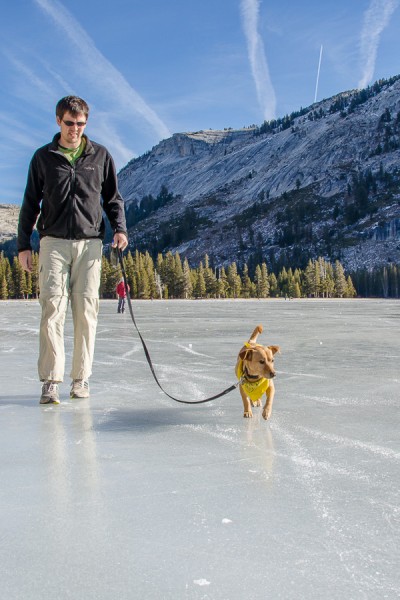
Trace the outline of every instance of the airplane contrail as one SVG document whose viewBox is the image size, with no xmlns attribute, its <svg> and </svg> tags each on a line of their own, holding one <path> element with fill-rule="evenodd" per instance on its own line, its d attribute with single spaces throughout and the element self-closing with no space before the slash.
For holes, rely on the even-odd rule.
<svg viewBox="0 0 400 600">
<path fill-rule="evenodd" d="M 118 103 L 126 115 L 132 114 L 139 115 L 154 129 L 159 137 L 163 139 L 172 136 L 167 127 L 155 112 L 131 86 L 123 76 L 98 49 L 91 38 L 79 23 L 58 0 L 34 0 L 39 7 L 63 30 L 69 39 L 76 47 L 79 52 L 80 59 L 85 66 L 86 78 L 91 80 L 95 86 L 101 84 L 103 96 L 109 95 L 113 104 Z"/>
<path fill-rule="evenodd" d="M 362 76 L 358 85 L 359 89 L 365 88 L 373 79 L 378 48 L 381 34 L 385 28 L 389 23 L 391 16 L 398 6 L 400 0 L 371 0 L 369 7 L 364 14 L 363 27 L 362 27 L 360 44 L 361 58 L 364 65 Z"/>
<path fill-rule="evenodd" d="M 241 0 L 241 11 L 243 19 L 243 27 L 247 41 L 248 53 L 253 78 L 255 83 L 258 101 L 262 110 L 265 121 L 275 118 L 276 104 L 275 92 L 271 80 L 268 66 L 262 39 L 258 31 L 259 0 Z"/>
<path fill-rule="evenodd" d="M 318 67 L 317 74 L 316 85 L 315 89 L 314 104 L 317 100 L 318 88 L 319 82 L 320 72 L 322 57 L 323 47 L 321 43 L 320 51 Z"/>
</svg>

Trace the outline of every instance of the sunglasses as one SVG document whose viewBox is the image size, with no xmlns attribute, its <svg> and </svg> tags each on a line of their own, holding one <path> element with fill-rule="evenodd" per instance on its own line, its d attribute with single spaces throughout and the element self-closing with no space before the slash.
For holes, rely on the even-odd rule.
<svg viewBox="0 0 400 600">
<path fill-rule="evenodd" d="M 76 125 L 76 126 L 80 128 L 85 126 L 86 124 L 86 122 L 76 122 L 68 120 L 63 120 L 63 122 L 67 127 L 71 127 Z"/>
</svg>

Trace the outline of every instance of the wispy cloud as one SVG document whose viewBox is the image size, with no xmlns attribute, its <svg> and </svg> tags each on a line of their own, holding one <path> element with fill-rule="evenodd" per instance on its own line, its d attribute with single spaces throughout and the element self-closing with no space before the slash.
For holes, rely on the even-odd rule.
<svg viewBox="0 0 400 600">
<path fill-rule="evenodd" d="M 248 54 L 253 78 L 255 83 L 257 94 L 259 104 L 262 110 L 264 119 L 269 120 L 275 117 L 276 109 L 276 98 L 274 89 L 271 80 L 263 43 L 262 39 L 258 31 L 258 27 L 260 0 L 241 0 L 241 11 L 243 23 L 243 27 L 247 41 Z"/>
<path fill-rule="evenodd" d="M 361 58 L 363 65 L 363 73 L 358 85 L 360 89 L 365 87 L 372 82 L 374 74 L 377 54 L 381 34 L 388 24 L 392 15 L 399 4 L 399 0 L 371 0 L 368 8 L 364 14 L 363 24 L 360 43 Z"/>
<path fill-rule="evenodd" d="M 20 154 L 26 149 L 31 149 L 36 147 L 43 142 L 43 133 L 33 128 L 27 129 L 26 125 L 24 122 L 12 117 L 12 115 L 8 112 L 0 112 L 0 123 L 2 134 L 0 138 L 0 153 L 7 157 L 7 161 L 1 165 L 10 164 L 10 158 L 12 162 L 15 155 Z"/>
<path fill-rule="evenodd" d="M 44 97 L 48 97 L 55 94 L 56 90 L 50 83 L 50 82 L 37 75 L 26 63 L 12 55 L 10 52 L 4 52 L 10 62 L 14 66 L 15 71 L 19 73 L 19 80 L 23 83 L 25 94 L 27 86 L 33 92 L 33 96 L 39 94 Z"/>
<path fill-rule="evenodd" d="M 136 156 L 132 151 L 125 143 L 122 139 L 120 133 L 117 131 L 112 122 L 112 115 L 109 113 L 103 113 L 97 112 L 97 119 L 96 134 L 101 139 L 105 140 L 111 140 L 111 144 L 107 141 L 107 143 L 112 149 L 113 156 L 117 164 L 124 165 Z"/>
<path fill-rule="evenodd" d="M 42 9 L 47 16 L 51 18 L 67 37 L 74 47 L 79 56 L 80 65 L 88 82 L 98 88 L 101 87 L 102 93 L 108 100 L 111 106 L 118 106 L 121 112 L 127 119 L 131 116 L 138 117 L 145 120 L 156 133 L 158 137 L 162 139 L 171 135 L 170 131 L 157 114 L 131 86 L 124 77 L 97 48 L 93 41 L 80 24 L 58 0 L 35 0 L 36 4 Z"/>
<path fill-rule="evenodd" d="M 40 57 L 35 57 L 35 65 L 38 69 L 40 75 L 35 72 L 26 63 L 7 52 L 6 56 L 18 74 L 18 79 L 20 83 L 19 96 L 25 99 L 29 97 L 31 104 L 40 107 L 47 104 L 54 111 L 53 98 L 58 97 L 61 89 L 65 95 L 77 93 L 70 84 Z M 135 154 L 133 150 L 127 147 L 116 130 L 112 122 L 113 116 L 110 112 L 102 111 L 97 107 L 96 114 L 95 136 L 101 140 L 107 140 L 107 145 L 112 151 L 116 164 L 125 165 Z M 29 132 L 25 130 L 21 134 L 18 130 L 21 124 L 15 123 L 7 143 L 12 140 L 13 146 L 17 148 L 23 146 L 31 148 L 35 147 L 35 140 L 40 144 L 44 144 L 43 130 L 40 134 L 29 127 Z M 8 131 L 9 119 L 3 125 L 3 134 Z M 43 127 L 51 130 L 51 123 L 44 122 Z M 0 112 L 0 123 L 5 119 Z M 0 148 L 4 145 L 0 139 Z"/>
</svg>

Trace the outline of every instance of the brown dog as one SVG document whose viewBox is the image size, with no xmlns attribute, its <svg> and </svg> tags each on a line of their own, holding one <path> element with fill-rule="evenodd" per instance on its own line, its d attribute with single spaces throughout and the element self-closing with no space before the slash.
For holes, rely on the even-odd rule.
<svg viewBox="0 0 400 600">
<path fill-rule="evenodd" d="M 261 406 L 261 397 L 265 392 L 266 400 L 263 410 L 262 415 L 265 420 L 270 419 L 275 391 L 273 379 L 275 377 L 274 362 L 274 355 L 281 350 L 279 346 L 270 346 L 266 347 L 256 343 L 258 336 L 263 330 L 262 326 L 258 325 L 254 330 L 249 340 L 239 352 L 237 363 L 235 368 L 235 372 L 240 382 L 239 389 L 242 397 L 244 409 L 244 418 L 250 418 L 253 416 L 251 406 Z"/>
</svg>

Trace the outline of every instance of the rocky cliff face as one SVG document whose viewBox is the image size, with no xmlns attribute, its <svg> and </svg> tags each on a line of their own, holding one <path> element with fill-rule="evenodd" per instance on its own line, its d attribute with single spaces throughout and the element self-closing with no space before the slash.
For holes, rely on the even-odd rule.
<svg viewBox="0 0 400 600">
<path fill-rule="evenodd" d="M 160 143 L 144 155 L 130 162 L 119 174 L 120 189 L 126 202 L 131 247 L 152 252 L 177 251 L 188 258 L 194 267 L 207 253 L 217 266 L 236 260 L 239 264 L 266 261 L 269 267 L 304 266 L 308 259 L 320 256 L 331 260 L 340 259 L 349 270 L 379 266 L 392 262 L 400 263 L 400 77 L 378 82 L 366 90 L 346 92 L 259 127 L 219 131 L 211 130 L 176 134 Z M 13 236 L 16 230 L 19 206 L 2 207 L 0 211 L 0 243 Z"/>
<path fill-rule="evenodd" d="M 0 244 L 16 236 L 19 214 L 20 207 L 16 205 L 8 205 L 0 204 Z"/>
<path fill-rule="evenodd" d="M 392 261 L 400 262 L 399 224 L 400 214 L 400 79 L 395 78 L 377 83 L 367 90 L 343 93 L 275 122 L 249 129 L 179 133 L 160 143 L 145 155 L 130 162 L 119 174 L 120 187 L 128 208 L 140 204 L 144 196 L 157 196 L 164 185 L 176 198 L 139 221 L 130 230 L 131 243 L 141 248 L 178 251 L 194 262 L 198 261 L 207 253 L 218 263 L 247 260 L 254 254 L 271 262 L 300 262 L 320 254 L 330 258 L 339 258 L 351 269 L 374 266 Z M 189 217 L 196 223 L 192 228 L 187 223 Z"/>
</svg>

